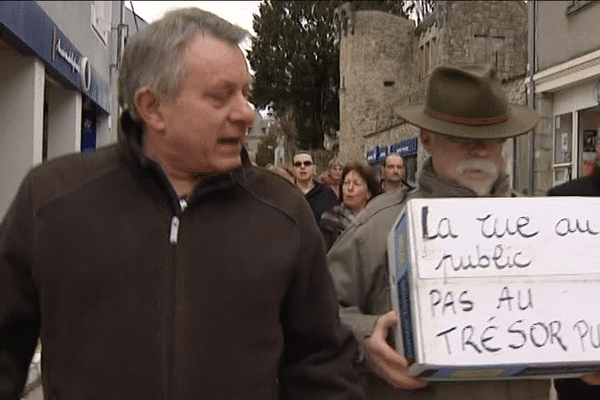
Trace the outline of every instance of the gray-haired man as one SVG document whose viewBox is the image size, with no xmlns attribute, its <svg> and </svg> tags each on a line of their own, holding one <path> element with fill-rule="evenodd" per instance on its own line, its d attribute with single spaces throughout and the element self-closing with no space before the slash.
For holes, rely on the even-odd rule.
<svg viewBox="0 0 600 400">
<path fill-rule="evenodd" d="M 120 78 L 120 99 L 123 110 L 119 143 L 86 156 L 68 156 L 33 169 L 26 177 L 0 229 L 0 399 L 18 399 L 38 336 L 42 340 L 45 399 L 147 399 L 363 399 L 352 363 L 356 348 L 353 337 L 340 326 L 332 284 L 327 270 L 321 238 L 303 196 L 288 183 L 250 165 L 243 143 L 255 116 L 248 102 L 249 72 L 238 44 L 245 32 L 213 15 L 194 8 L 170 12 L 128 41 Z"/>
</svg>

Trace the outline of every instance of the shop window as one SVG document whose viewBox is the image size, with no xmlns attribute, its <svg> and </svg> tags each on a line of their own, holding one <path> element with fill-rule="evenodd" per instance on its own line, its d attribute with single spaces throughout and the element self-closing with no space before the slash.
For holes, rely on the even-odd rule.
<svg viewBox="0 0 600 400">
<path fill-rule="evenodd" d="M 572 113 L 566 113 L 555 117 L 554 132 L 555 130 L 554 141 L 554 168 L 553 185 L 562 183 L 572 179 Z"/>
<path fill-rule="evenodd" d="M 97 117 L 95 107 L 88 98 L 84 98 L 82 102 L 81 129 L 81 147 L 80 149 L 83 154 L 88 154 L 93 152 L 97 146 Z"/>
<path fill-rule="evenodd" d="M 430 51 L 430 59 L 431 69 L 433 69 L 437 64 L 437 47 L 436 43 L 437 41 L 435 37 L 434 36 L 431 40 Z"/>
<path fill-rule="evenodd" d="M 502 71 L 506 68 L 505 63 L 506 55 L 508 50 L 505 39 L 511 35 L 511 31 L 508 29 L 487 29 L 476 27 L 474 27 L 472 46 L 473 62 L 476 64 L 489 64 L 495 67 L 498 71 Z"/>
<path fill-rule="evenodd" d="M 588 176 L 590 172 L 594 170 L 598 160 L 598 155 L 596 152 L 595 146 L 598 141 L 598 132 L 600 128 L 600 107 L 597 106 L 578 111 L 578 169 L 577 167 L 579 177 Z"/>
<path fill-rule="evenodd" d="M 559 164 L 570 163 L 572 159 L 572 113 L 567 113 L 555 117 L 555 164 Z"/>
<path fill-rule="evenodd" d="M 475 35 L 474 40 L 474 60 L 475 64 L 487 64 L 488 60 L 487 45 L 487 36 Z"/>
<path fill-rule="evenodd" d="M 492 37 L 491 40 L 492 47 L 491 58 L 491 64 L 498 70 L 504 70 L 504 58 L 505 38 L 501 37 L 497 37 Z"/>
<path fill-rule="evenodd" d="M 429 57 L 430 53 L 429 49 L 430 45 L 428 41 L 422 48 L 423 60 L 423 77 L 427 76 L 429 72 L 430 66 L 430 61 Z"/>
<path fill-rule="evenodd" d="M 436 44 L 437 40 L 434 37 L 429 40 L 419 47 L 420 57 L 420 78 L 423 79 L 427 77 L 431 72 L 437 63 L 437 49 Z"/>
</svg>

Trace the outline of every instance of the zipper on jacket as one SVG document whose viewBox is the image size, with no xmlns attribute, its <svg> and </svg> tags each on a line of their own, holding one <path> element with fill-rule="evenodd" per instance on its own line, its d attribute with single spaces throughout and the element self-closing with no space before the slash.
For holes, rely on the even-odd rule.
<svg viewBox="0 0 600 400">
<path fill-rule="evenodd" d="M 172 244 L 177 244 L 178 237 L 178 233 L 180 222 L 178 216 L 173 216 L 171 220 L 171 225 L 170 229 L 169 242 Z"/>
<path fill-rule="evenodd" d="M 177 255 L 178 237 L 180 225 L 180 219 L 177 213 L 182 211 L 176 211 L 176 215 L 172 216 L 170 224 L 169 241 L 173 253 L 172 264 L 168 272 L 169 276 L 168 280 L 167 303 L 171 305 L 167 309 L 167 367 L 166 395 L 165 400 L 173 400 L 178 398 L 177 375 L 176 369 L 177 357 L 176 323 L 177 303 Z"/>
<path fill-rule="evenodd" d="M 187 207 L 187 200 L 185 198 L 181 198 L 179 201 L 180 206 L 181 210 L 181 212 L 185 211 L 185 210 Z"/>
</svg>

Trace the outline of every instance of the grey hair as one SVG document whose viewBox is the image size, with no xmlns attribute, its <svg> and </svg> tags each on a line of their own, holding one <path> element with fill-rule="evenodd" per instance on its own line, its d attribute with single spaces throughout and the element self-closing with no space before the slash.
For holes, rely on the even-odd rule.
<svg viewBox="0 0 600 400">
<path fill-rule="evenodd" d="M 170 99 L 175 98 L 187 73 L 186 66 L 182 61 L 184 52 L 200 34 L 209 34 L 215 38 L 234 45 L 238 45 L 249 35 L 248 31 L 221 18 L 211 13 L 194 7 L 169 11 L 160 19 L 150 24 L 143 30 L 129 39 L 124 51 L 121 70 L 119 76 L 119 105 L 137 121 L 141 120 L 135 111 L 134 98 L 136 91 L 148 87 L 157 97 Z"/>
</svg>

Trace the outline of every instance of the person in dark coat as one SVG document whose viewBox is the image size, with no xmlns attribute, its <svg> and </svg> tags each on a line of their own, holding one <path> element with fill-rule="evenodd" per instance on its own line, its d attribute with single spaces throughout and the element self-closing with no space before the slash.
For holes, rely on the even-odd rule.
<svg viewBox="0 0 600 400">
<path fill-rule="evenodd" d="M 352 364 L 358 350 L 354 338 L 339 322 L 335 295 L 320 235 L 303 195 L 291 184 L 252 164 L 244 147 L 247 132 L 254 122 L 254 111 L 248 101 L 251 80 L 246 60 L 238 44 L 248 32 L 196 7 L 171 11 L 128 40 L 119 77 L 121 114 L 119 142 L 88 155 L 72 154 L 35 167 L 25 178 L 0 227 L 0 400 L 19 400 L 38 336 L 42 344 L 44 398 L 67 400 L 182 400 L 203 399 L 218 400 L 313 399 L 364 400 L 364 393 Z"/>
<path fill-rule="evenodd" d="M 338 202 L 338 198 L 332 189 L 321 183 L 314 178 L 315 174 L 315 165 L 313 157 L 310 153 L 302 152 L 293 156 L 292 170 L 297 185 L 305 196 L 312 210 L 316 222 L 319 224 L 323 213 L 332 209 Z"/>
<path fill-rule="evenodd" d="M 553 196 L 600 196 L 600 169 L 596 168 L 590 176 L 580 178 L 555 186 L 548 191 L 548 195 Z"/>
</svg>

